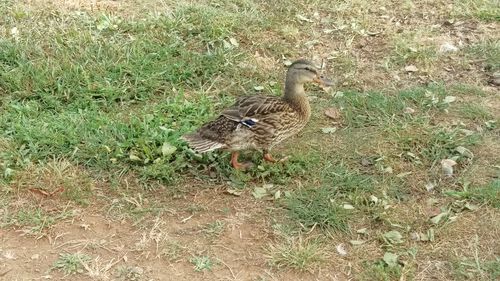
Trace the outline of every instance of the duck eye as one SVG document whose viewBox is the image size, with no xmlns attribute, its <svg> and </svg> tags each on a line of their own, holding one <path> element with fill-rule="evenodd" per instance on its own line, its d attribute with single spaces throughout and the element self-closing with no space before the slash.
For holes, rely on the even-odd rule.
<svg viewBox="0 0 500 281">
<path fill-rule="evenodd" d="M 304 69 L 311 72 L 316 73 L 316 70 L 312 69 L 314 68 L 308 67 L 306 66 Z"/>
</svg>

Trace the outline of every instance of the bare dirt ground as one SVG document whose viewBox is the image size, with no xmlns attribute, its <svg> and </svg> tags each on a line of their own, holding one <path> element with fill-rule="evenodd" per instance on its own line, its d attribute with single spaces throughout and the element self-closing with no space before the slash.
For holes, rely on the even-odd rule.
<svg viewBox="0 0 500 281">
<path fill-rule="evenodd" d="M 225 195 L 223 190 L 214 186 L 209 189 L 188 192 L 181 198 L 174 200 L 165 200 L 165 194 L 159 193 L 150 199 L 162 198 L 161 204 L 169 207 L 167 213 L 149 222 L 132 222 L 128 220 L 114 220 L 112 216 L 100 215 L 107 210 L 92 208 L 71 210 L 76 214 L 69 219 L 58 223 L 40 237 L 25 236 L 22 229 L 13 229 L 1 232 L 2 276 L 7 280 L 97 280 L 101 279 L 122 280 L 255 280 L 259 278 L 275 280 L 287 280 L 298 278 L 302 280 L 325 280 L 344 275 L 340 268 L 326 272 L 321 272 L 315 277 L 306 273 L 302 274 L 294 272 L 274 272 L 267 267 L 266 249 L 273 236 L 269 231 L 271 220 L 267 215 L 269 206 L 266 201 L 256 202 L 250 194 L 235 198 L 230 195 Z M 61 253 L 85 251 L 98 258 L 89 263 L 84 275 L 65 276 L 64 273 L 52 270 L 54 262 Z M 218 266 L 211 271 L 200 273 L 193 271 L 193 265 L 189 261 L 189 256 L 208 255 L 217 257 L 215 262 Z M 225 229 L 219 234 L 207 233 L 203 226 L 218 220 L 224 223 Z M 49 200 L 37 200 L 31 197 L 32 203 L 47 208 L 58 204 Z M 197 206 L 203 206 L 201 210 L 192 210 Z"/>
</svg>

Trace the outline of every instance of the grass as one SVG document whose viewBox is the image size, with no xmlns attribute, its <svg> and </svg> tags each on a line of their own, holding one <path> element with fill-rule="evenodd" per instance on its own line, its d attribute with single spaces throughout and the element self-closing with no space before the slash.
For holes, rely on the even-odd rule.
<svg viewBox="0 0 500 281">
<path fill-rule="evenodd" d="M 392 267 L 388 266 L 384 263 L 380 261 L 372 264 L 367 264 L 367 268 L 361 275 L 359 280 L 375 280 L 380 281 L 399 280 L 401 277 L 402 270 L 400 266 Z"/>
<path fill-rule="evenodd" d="M 221 221 L 217 220 L 212 223 L 207 224 L 202 231 L 205 232 L 207 236 L 211 237 L 215 237 L 220 236 L 223 232 L 225 228 L 225 223 Z"/>
<path fill-rule="evenodd" d="M 499 64 L 500 56 L 500 40 L 496 39 L 491 39 L 493 40 L 489 40 L 483 41 L 478 43 L 467 47 L 465 51 L 469 56 L 476 59 L 482 62 L 486 70 L 493 72 L 500 70 L 500 62 Z"/>
<path fill-rule="evenodd" d="M 203 271 L 207 270 L 210 271 L 214 265 L 214 263 L 210 257 L 206 256 L 195 256 L 189 261 L 193 264 L 195 272 L 196 271 Z"/>
<path fill-rule="evenodd" d="M 404 32 L 395 36 L 393 46 L 395 47 L 389 57 L 389 64 L 393 64 L 394 66 L 403 67 L 409 65 L 415 65 L 421 68 L 428 68 L 437 57 L 437 48 L 431 44 L 433 42 L 425 42 L 422 38 L 431 37 L 427 34 L 421 34 L 414 32 Z"/>
<path fill-rule="evenodd" d="M 452 264 L 453 269 L 456 280 L 468 280 L 472 279 L 489 280 L 497 280 L 500 276 L 500 258 L 497 257 L 496 259 L 492 260 L 478 262 L 473 260 L 457 261 Z"/>
<path fill-rule="evenodd" d="M 143 273 L 144 275 L 144 271 L 143 269 L 139 267 L 127 266 L 119 266 L 117 270 L 117 274 L 119 278 L 118 280 L 135 281 L 141 280 Z"/>
<path fill-rule="evenodd" d="M 21 209 L 3 209 L 7 210 L 3 215 L 0 227 L 13 226 L 17 226 L 25 228 L 25 232 L 29 234 L 37 236 L 42 234 L 45 230 L 49 228 L 59 221 L 72 217 L 72 213 L 66 210 L 64 210 L 57 212 L 48 212 L 38 207 L 25 206 Z"/>
<path fill-rule="evenodd" d="M 482 203 L 490 204 L 492 206 L 496 208 L 500 208 L 500 180 L 494 178 L 490 183 L 486 185 L 473 188 L 470 188 L 466 185 L 463 191 L 455 191 L 451 190 L 444 192 L 448 195 L 456 198 L 473 200 Z"/>
<path fill-rule="evenodd" d="M 63 197 L 68 199 L 81 205 L 88 205 L 90 197 L 92 193 L 93 184 L 90 176 L 81 169 L 72 165 L 71 163 L 65 160 L 59 160 L 53 159 L 50 162 L 27 166 L 24 170 L 15 173 L 12 179 L 12 185 L 18 189 L 23 190 L 40 191 L 52 195 L 57 193 L 61 193 Z"/>
<path fill-rule="evenodd" d="M 273 266 L 290 268 L 301 271 L 306 271 L 313 270 L 326 261 L 328 257 L 327 252 L 323 250 L 324 245 L 320 241 L 314 240 L 303 241 L 301 240 L 286 240 L 277 245 L 272 244 L 269 248 L 269 261 Z"/>
<path fill-rule="evenodd" d="M 90 256 L 80 253 L 65 253 L 60 255 L 58 259 L 54 263 L 53 268 L 61 271 L 68 275 L 79 273 L 84 273 L 84 268 L 83 263 L 89 262 L 91 258 Z"/>
<path fill-rule="evenodd" d="M 321 228 L 332 229 L 336 230 L 347 231 L 348 227 L 347 223 L 350 213 L 349 211 L 345 210 L 339 202 L 335 200 L 330 190 L 326 188 L 320 188 L 318 189 L 308 189 L 296 192 L 291 197 L 286 200 L 286 204 L 290 218 L 295 221 L 308 228 L 317 226 Z"/>
<path fill-rule="evenodd" d="M 179 163 L 189 157 L 186 153 L 178 153 L 172 156 L 163 155 L 158 147 L 167 142 L 179 148 L 179 136 L 204 120 L 213 112 L 214 99 L 199 91 L 197 87 L 209 84 L 209 78 L 225 71 L 227 63 L 233 55 L 217 43 L 231 34 L 236 20 L 236 14 L 227 15 L 214 9 L 202 10 L 195 6 L 180 10 L 170 18 L 162 18 L 133 22 L 111 17 L 92 18 L 84 16 L 81 21 L 61 16 L 57 19 L 67 21 L 64 30 L 55 25 L 49 34 L 39 34 L 1 41 L 0 64 L 0 88 L 6 93 L 16 93 L 7 99 L 2 99 L 2 108 L 4 112 L 0 121 L 2 136 L 24 148 L 23 157 L 30 161 L 43 160 L 54 155 L 64 156 L 87 166 L 104 169 L 124 163 L 134 163 L 145 177 L 166 180 L 186 165 Z M 172 168 L 165 171 L 158 171 L 158 166 L 168 164 Z M 200 43 L 209 45 L 209 51 L 201 50 Z M 180 28 L 177 34 L 166 32 L 172 28 Z M 220 27 L 208 28 L 214 22 L 218 22 Z M 29 19 L 23 19 L 19 24 L 29 24 Z"/>
<path fill-rule="evenodd" d="M 460 107 L 459 111 L 460 115 L 464 118 L 476 121 L 480 121 L 484 122 L 492 119 L 493 115 L 484 107 L 476 104 L 471 104 L 467 103 Z"/>
<path fill-rule="evenodd" d="M 263 252 L 260 246 L 269 244 L 267 255 L 271 274 L 290 269 L 301 274 L 345 273 L 342 263 L 349 260 L 349 278 L 364 280 L 394 280 L 413 276 L 413 263 L 392 266 L 372 258 L 387 247 L 419 249 L 415 261 L 420 278 L 432 278 L 432 264 L 453 264 L 448 268 L 440 268 L 438 279 L 498 278 L 498 261 L 480 252 L 482 263 L 449 256 L 449 248 L 459 248 L 463 232 L 441 236 L 442 231 L 461 221 L 465 212 L 454 212 L 435 231 L 434 241 L 413 241 L 409 233 L 427 233 L 432 210 L 468 202 L 480 209 L 467 214 L 474 218 L 485 212 L 499 212 L 498 162 L 493 151 L 484 152 L 485 139 L 497 135 L 498 106 L 493 86 L 486 79 L 499 69 L 498 10 L 497 0 L 442 1 L 421 3 L 381 1 L 374 6 L 364 1 L 295 1 L 270 3 L 242 0 L 234 1 L 194 1 L 188 4 L 166 1 L 156 14 L 129 10 L 130 14 L 89 11 L 75 12 L 25 8 L 27 4 L 10 1 L 0 3 L 0 173 L 0 225 L 3 229 L 18 228 L 33 235 L 58 235 L 60 228 L 78 212 L 92 213 L 141 231 L 154 220 L 167 222 L 183 235 L 173 240 L 152 231 L 130 256 L 130 261 L 148 262 L 152 252 L 174 267 L 199 247 L 232 246 L 234 233 L 241 225 L 240 238 L 248 239 L 234 248 L 238 259 L 198 254 L 188 261 L 209 280 L 217 261 L 226 260 L 229 271 L 248 254 L 259 264 Z M 246 153 L 242 157 L 257 164 L 246 172 L 232 170 L 228 153 L 218 151 L 199 156 L 178 138 L 212 118 L 239 95 L 256 94 L 254 86 L 264 86 L 263 94 L 280 95 L 283 89 L 283 61 L 301 57 L 326 62 L 326 74 L 337 80 L 333 95 L 320 92 L 316 86 L 307 87 L 313 109 L 312 120 L 302 133 L 274 151 L 275 157 L 290 156 L 286 163 L 272 164 L 263 162 L 261 153 Z M 78 253 L 60 255 L 53 267 L 66 274 L 82 273 L 90 257 Z M 122 265 L 117 273 L 122 280 L 150 278 L 140 265 Z M 388 231 L 397 229 L 406 236 L 400 244 L 390 246 L 379 238 Z M 252 198 L 254 188 L 272 184 L 281 196 Z M 450 158 L 457 161 L 452 178 L 442 175 L 440 160 Z M 225 193 L 206 195 L 209 188 L 238 190 L 238 194 L 218 206 Z M 494 248 L 495 231 L 477 228 L 484 236 L 484 249 Z M 444 54 L 438 48 L 445 38 L 460 48 L 457 52 Z M 342 243 L 347 244 L 347 257 L 337 257 L 334 247 Z M 324 117 L 324 108 L 338 108 L 339 118 Z M 154 230 L 166 235 L 172 230 L 159 223 Z M 472 150 L 474 157 L 462 156 L 456 147 Z M 214 209 L 223 210 L 221 218 L 207 217 Z M 419 71 L 408 74 L 404 67 L 413 64 Z M 336 127 L 333 134 L 323 134 L 321 128 Z M 425 188 L 429 181 L 436 185 L 432 191 Z M 466 186 L 465 181 L 489 183 Z M 363 241 L 363 245 L 351 245 L 346 241 Z M 60 203 L 65 209 L 50 208 Z M 328 279 L 318 274 L 315 279 Z"/>
<path fill-rule="evenodd" d="M 122 193 L 119 197 L 114 199 L 107 207 L 106 213 L 109 218 L 114 219 L 122 220 L 123 219 L 130 219 L 136 222 L 140 222 L 146 218 L 150 218 L 164 213 L 166 210 L 166 206 L 162 206 L 160 203 L 153 201 L 148 197 L 143 196 L 142 193 L 136 193 L 132 194 L 128 193 Z"/>
<path fill-rule="evenodd" d="M 166 241 L 161 250 L 161 257 L 169 261 L 170 262 L 174 262 L 180 260 L 182 256 L 185 249 L 186 248 L 179 243 L 180 242 L 174 241 Z"/>
<path fill-rule="evenodd" d="M 494 0 L 469 0 L 467 1 L 461 1 L 456 3 L 459 5 L 454 6 L 454 11 L 457 15 L 470 17 L 470 16 L 486 21 L 500 21 L 500 10 L 498 7 L 498 1 Z"/>
</svg>

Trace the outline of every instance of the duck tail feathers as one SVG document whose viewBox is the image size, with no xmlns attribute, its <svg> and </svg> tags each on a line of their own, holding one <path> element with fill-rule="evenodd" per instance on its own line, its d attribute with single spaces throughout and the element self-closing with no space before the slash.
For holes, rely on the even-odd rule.
<svg viewBox="0 0 500 281">
<path fill-rule="evenodd" d="M 181 137 L 181 139 L 182 139 L 188 143 L 189 147 L 190 147 L 194 150 L 199 153 L 203 153 L 215 150 L 221 148 L 222 148 L 226 145 L 209 139 L 203 138 L 199 133 L 194 133 L 187 134 Z"/>
</svg>

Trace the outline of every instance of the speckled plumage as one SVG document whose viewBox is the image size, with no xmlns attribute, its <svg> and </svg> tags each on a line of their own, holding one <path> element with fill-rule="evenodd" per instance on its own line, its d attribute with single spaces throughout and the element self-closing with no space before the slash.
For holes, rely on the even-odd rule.
<svg viewBox="0 0 500 281">
<path fill-rule="evenodd" d="M 183 137 L 193 149 L 201 153 L 217 149 L 222 149 L 234 152 L 249 149 L 268 151 L 279 143 L 302 130 L 309 120 L 311 113 L 310 105 L 304 91 L 303 84 L 309 82 L 317 82 L 322 79 L 312 64 L 304 60 L 298 60 L 291 65 L 288 71 L 285 86 L 285 92 L 283 97 L 264 96 L 260 95 L 239 98 L 235 104 L 221 112 L 217 119 L 207 123 L 196 131 Z"/>
</svg>

